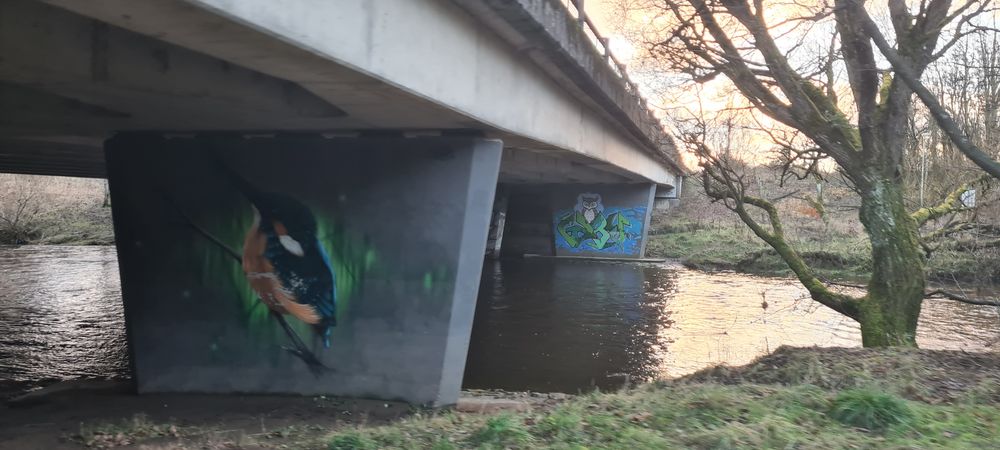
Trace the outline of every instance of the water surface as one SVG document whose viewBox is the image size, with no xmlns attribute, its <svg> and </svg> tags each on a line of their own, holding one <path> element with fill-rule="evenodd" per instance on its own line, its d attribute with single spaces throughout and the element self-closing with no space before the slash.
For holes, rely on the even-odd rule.
<svg viewBox="0 0 1000 450">
<path fill-rule="evenodd" d="M 675 263 L 647 264 L 562 260 L 527 259 L 485 262 L 465 378 L 465 387 L 570 392 L 619 386 L 628 378 L 632 382 L 683 375 L 716 363 L 743 364 L 782 345 L 860 346 L 857 324 L 805 298 L 806 292 L 795 280 L 689 270 Z M 33 382 L 90 377 L 127 378 L 129 369 L 116 256 L 113 247 L 0 246 L 0 382 Z M 978 350 L 996 349 L 1000 338 L 1000 309 L 931 299 L 925 303 L 917 338 L 922 348 Z"/>
<path fill-rule="evenodd" d="M 57 379 L 90 378 L 122 378 L 128 376 L 129 368 L 117 260 L 114 246 L 36 246 L 0 247 L 0 381 L 35 382 Z"/>
<path fill-rule="evenodd" d="M 595 386 L 603 389 L 622 385 L 627 377 L 632 382 L 685 375 L 717 363 L 744 364 L 783 345 L 860 347 L 860 330 L 855 322 L 808 299 L 806 290 L 795 280 L 730 273 L 708 273 L 687 269 L 676 263 L 648 264 L 540 259 L 486 261 L 482 280 L 465 379 L 466 387 L 574 392 Z M 1000 309 L 942 300 L 925 300 L 918 331 L 918 344 L 925 349 L 995 350 L 1000 337 Z"/>
</svg>

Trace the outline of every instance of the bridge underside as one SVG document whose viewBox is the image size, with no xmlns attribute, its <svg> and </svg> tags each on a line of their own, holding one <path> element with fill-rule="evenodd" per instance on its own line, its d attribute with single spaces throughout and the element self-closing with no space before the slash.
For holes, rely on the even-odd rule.
<svg viewBox="0 0 1000 450">
<path fill-rule="evenodd" d="M 183 133 L 218 131 L 244 131 L 249 134 L 302 132 L 335 135 L 383 134 L 430 135 L 476 133 L 505 142 L 501 181 L 510 183 L 621 182 L 647 180 L 608 161 L 556 147 L 548 143 L 514 134 L 417 96 L 384 81 L 340 65 L 315 61 L 315 56 L 295 52 L 295 67 L 286 52 L 254 57 L 278 68 L 265 73 L 235 63 L 249 58 L 222 59 L 56 7 L 26 0 L 14 0 L 0 4 L 0 145 L 0 171 L 7 172 L 93 177 L 105 177 L 102 143 L 117 131 L 148 130 Z M 67 2 L 67 7 L 83 8 L 85 13 L 104 19 L 111 7 L 85 9 L 80 3 Z M 282 78 L 282 71 L 300 70 L 305 63 L 311 64 L 310 80 L 303 81 L 301 71 L 294 77 Z M 166 26 L 185 17 L 175 12 L 161 18 Z M 136 11 L 129 24 L 141 26 L 142 15 L 157 11 Z M 523 114 L 539 114 L 526 108 Z M 605 144 L 595 140 L 595 148 Z"/>
</svg>

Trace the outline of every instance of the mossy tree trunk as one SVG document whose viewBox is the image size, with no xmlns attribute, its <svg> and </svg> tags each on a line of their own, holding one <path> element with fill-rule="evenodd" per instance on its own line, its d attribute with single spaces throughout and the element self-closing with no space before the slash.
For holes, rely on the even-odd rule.
<svg viewBox="0 0 1000 450">
<path fill-rule="evenodd" d="M 881 346 L 916 346 L 915 334 L 925 290 L 924 261 L 920 246 L 917 223 L 904 206 L 901 182 L 870 174 L 860 187 L 861 197 L 860 219 L 871 241 L 873 270 L 868 285 L 868 294 L 857 300 L 857 320 L 861 327 L 862 339 L 864 347 Z"/>
</svg>

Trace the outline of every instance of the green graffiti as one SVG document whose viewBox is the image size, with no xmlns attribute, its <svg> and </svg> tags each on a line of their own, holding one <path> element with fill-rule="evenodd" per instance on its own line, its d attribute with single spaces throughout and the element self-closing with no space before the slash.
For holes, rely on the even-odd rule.
<svg viewBox="0 0 1000 450">
<path fill-rule="evenodd" d="M 615 245 L 619 242 L 612 238 L 616 236 L 626 236 L 626 231 L 632 224 L 626 216 L 618 212 L 612 213 L 606 216 L 600 213 L 595 216 L 593 220 L 589 223 L 582 212 L 574 211 L 561 217 L 557 226 L 557 231 L 570 247 L 579 248 L 583 244 L 594 249 L 601 250 Z"/>
<path fill-rule="evenodd" d="M 557 234 L 555 242 L 557 248 L 572 251 L 595 251 L 609 253 L 624 253 L 633 254 L 639 252 L 645 207 L 622 208 L 618 207 L 604 207 L 600 194 L 592 193 L 584 193 L 578 195 L 576 204 L 573 209 L 555 212 L 555 230 Z"/>
<path fill-rule="evenodd" d="M 337 281 L 337 317 L 347 317 L 351 299 L 356 294 L 367 275 L 377 269 L 377 253 L 373 246 L 362 239 L 350 236 L 342 224 L 327 216 L 317 216 L 317 233 L 319 241 L 330 257 L 330 262 Z"/>
<path fill-rule="evenodd" d="M 224 251 L 218 244 L 196 237 L 193 253 L 200 256 L 200 274 L 203 285 L 211 287 L 233 299 L 219 299 L 223 301 L 236 301 L 241 312 L 242 320 L 251 336 L 261 345 L 269 344 L 284 339 L 282 331 L 275 326 L 269 310 L 253 291 L 240 264 Z M 351 303 L 367 274 L 378 268 L 378 257 L 376 249 L 364 240 L 350 235 L 342 224 L 321 213 L 317 217 L 317 240 L 329 256 L 331 269 L 336 279 L 337 303 L 337 316 L 343 324 L 348 319 Z M 248 202 L 239 199 L 231 202 L 229 211 L 214 209 L 190 218 L 232 251 L 242 253 L 244 237 L 253 224 L 252 208 Z M 298 321 L 289 321 L 289 325 L 304 336 L 309 332 L 309 325 Z M 185 252 L 182 247 L 177 252 Z"/>
</svg>

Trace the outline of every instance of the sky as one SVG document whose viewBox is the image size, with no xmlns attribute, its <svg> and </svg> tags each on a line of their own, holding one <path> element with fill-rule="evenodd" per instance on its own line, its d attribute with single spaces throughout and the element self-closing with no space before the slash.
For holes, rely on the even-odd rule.
<svg viewBox="0 0 1000 450">
<path fill-rule="evenodd" d="M 633 28 L 644 22 L 643 18 L 625 15 L 619 5 L 623 0 L 585 0 L 586 11 L 603 36 L 609 38 L 612 51 L 618 60 L 632 67 L 631 75 L 668 129 L 676 133 L 677 117 L 690 117 L 690 112 L 704 111 L 707 116 L 733 106 L 744 107 L 746 102 L 723 76 L 694 89 L 687 85 L 680 89 L 670 82 L 672 75 L 658 70 L 641 70 L 641 49 L 637 49 L 623 33 L 622 28 Z M 772 29 L 780 48 L 789 52 L 790 61 L 794 64 L 815 60 L 816 53 L 825 53 L 833 28 L 832 21 L 827 20 L 813 26 L 804 39 L 806 45 L 793 49 L 787 47 L 795 44 L 795 39 L 782 39 L 785 29 Z M 768 24 L 777 24 L 790 15 L 802 15 L 801 10 L 811 3 L 797 0 L 771 1 L 765 11 Z M 773 159 L 775 144 L 764 132 L 749 132 L 749 155 L 743 157 L 760 163 Z M 838 64 L 835 68 L 834 88 L 838 93 L 838 101 L 841 110 L 851 118 L 855 109 L 846 74 Z M 865 6 L 877 22 L 890 29 L 884 0 L 876 0 Z M 755 113 L 751 121 L 749 115 L 741 116 L 750 127 L 756 122 L 761 128 L 774 130 L 786 128 L 760 113 Z M 1000 8 L 983 16 L 990 26 L 995 26 L 1000 17 Z M 694 158 L 684 154 L 684 163 L 691 168 L 697 166 Z M 879 67 L 887 68 L 888 64 L 876 53 Z M 890 30 L 887 34 L 891 41 L 893 34 Z M 823 168 L 833 169 L 832 164 Z M 794 32 L 784 37 L 795 36 Z M 965 2 L 955 2 L 959 6 Z"/>
<path fill-rule="evenodd" d="M 676 131 L 672 125 L 674 117 L 691 117 L 703 110 L 708 117 L 715 112 L 747 106 L 747 102 L 734 89 L 724 76 L 692 88 L 688 83 L 681 90 L 662 80 L 670 75 L 656 70 L 648 71 L 632 70 L 632 77 L 669 130 Z M 620 0 L 587 0 L 585 9 L 603 36 L 607 37 L 612 50 L 617 59 L 627 65 L 637 66 L 641 63 L 639 51 L 621 30 L 637 23 L 634 18 L 625 17 L 619 5 Z M 758 163 L 771 162 L 776 154 L 771 151 L 776 144 L 763 132 L 747 132 L 741 139 L 743 150 L 739 158 Z M 752 117 L 745 114 L 739 115 L 748 125 L 774 129 L 785 128 L 765 115 L 758 113 Z M 768 14 L 768 23 L 777 23 L 790 12 L 778 2 Z M 849 88 L 845 79 L 837 81 L 838 89 L 843 92 L 840 98 L 847 101 L 845 111 L 850 111 Z M 681 150 L 683 162 L 689 168 L 697 168 L 697 158 Z M 810 36 L 819 36 L 826 40 L 828 31 L 821 27 L 813 29 Z M 787 41 L 779 40 L 778 45 L 787 45 Z M 824 169 L 833 169 L 832 165 L 824 165 Z"/>
<path fill-rule="evenodd" d="M 621 62 L 627 66 L 638 64 L 638 52 L 634 44 L 625 36 L 618 31 L 626 24 L 620 8 L 616 7 L 618 0 L 586 0 L 585 10 L 601 34 L 608 39 L 613 55 Z M 655 80 L 648 79 L 650 75 L 642 76 L 633 72 L 632 78 L 638 85 L 649 103 L 654 106 L 654 113 L 664 121 L 669 121 L 668 109 L 679 106 L 676 101 L 688 108 L 722 109 L 733 100 L 731 96 L 722 95 L 719 89 L 711 84 L 704 86 L 698 91 L 689 91 L 670 101 L 666 100 L 664 95 L 659 95 L 653 85 Z M 697 158 L 680 149 L 683 162 L 690 169 L 697 167 Z M 670 96 L 678 96 L 673 91 Z"/>
</svg>

